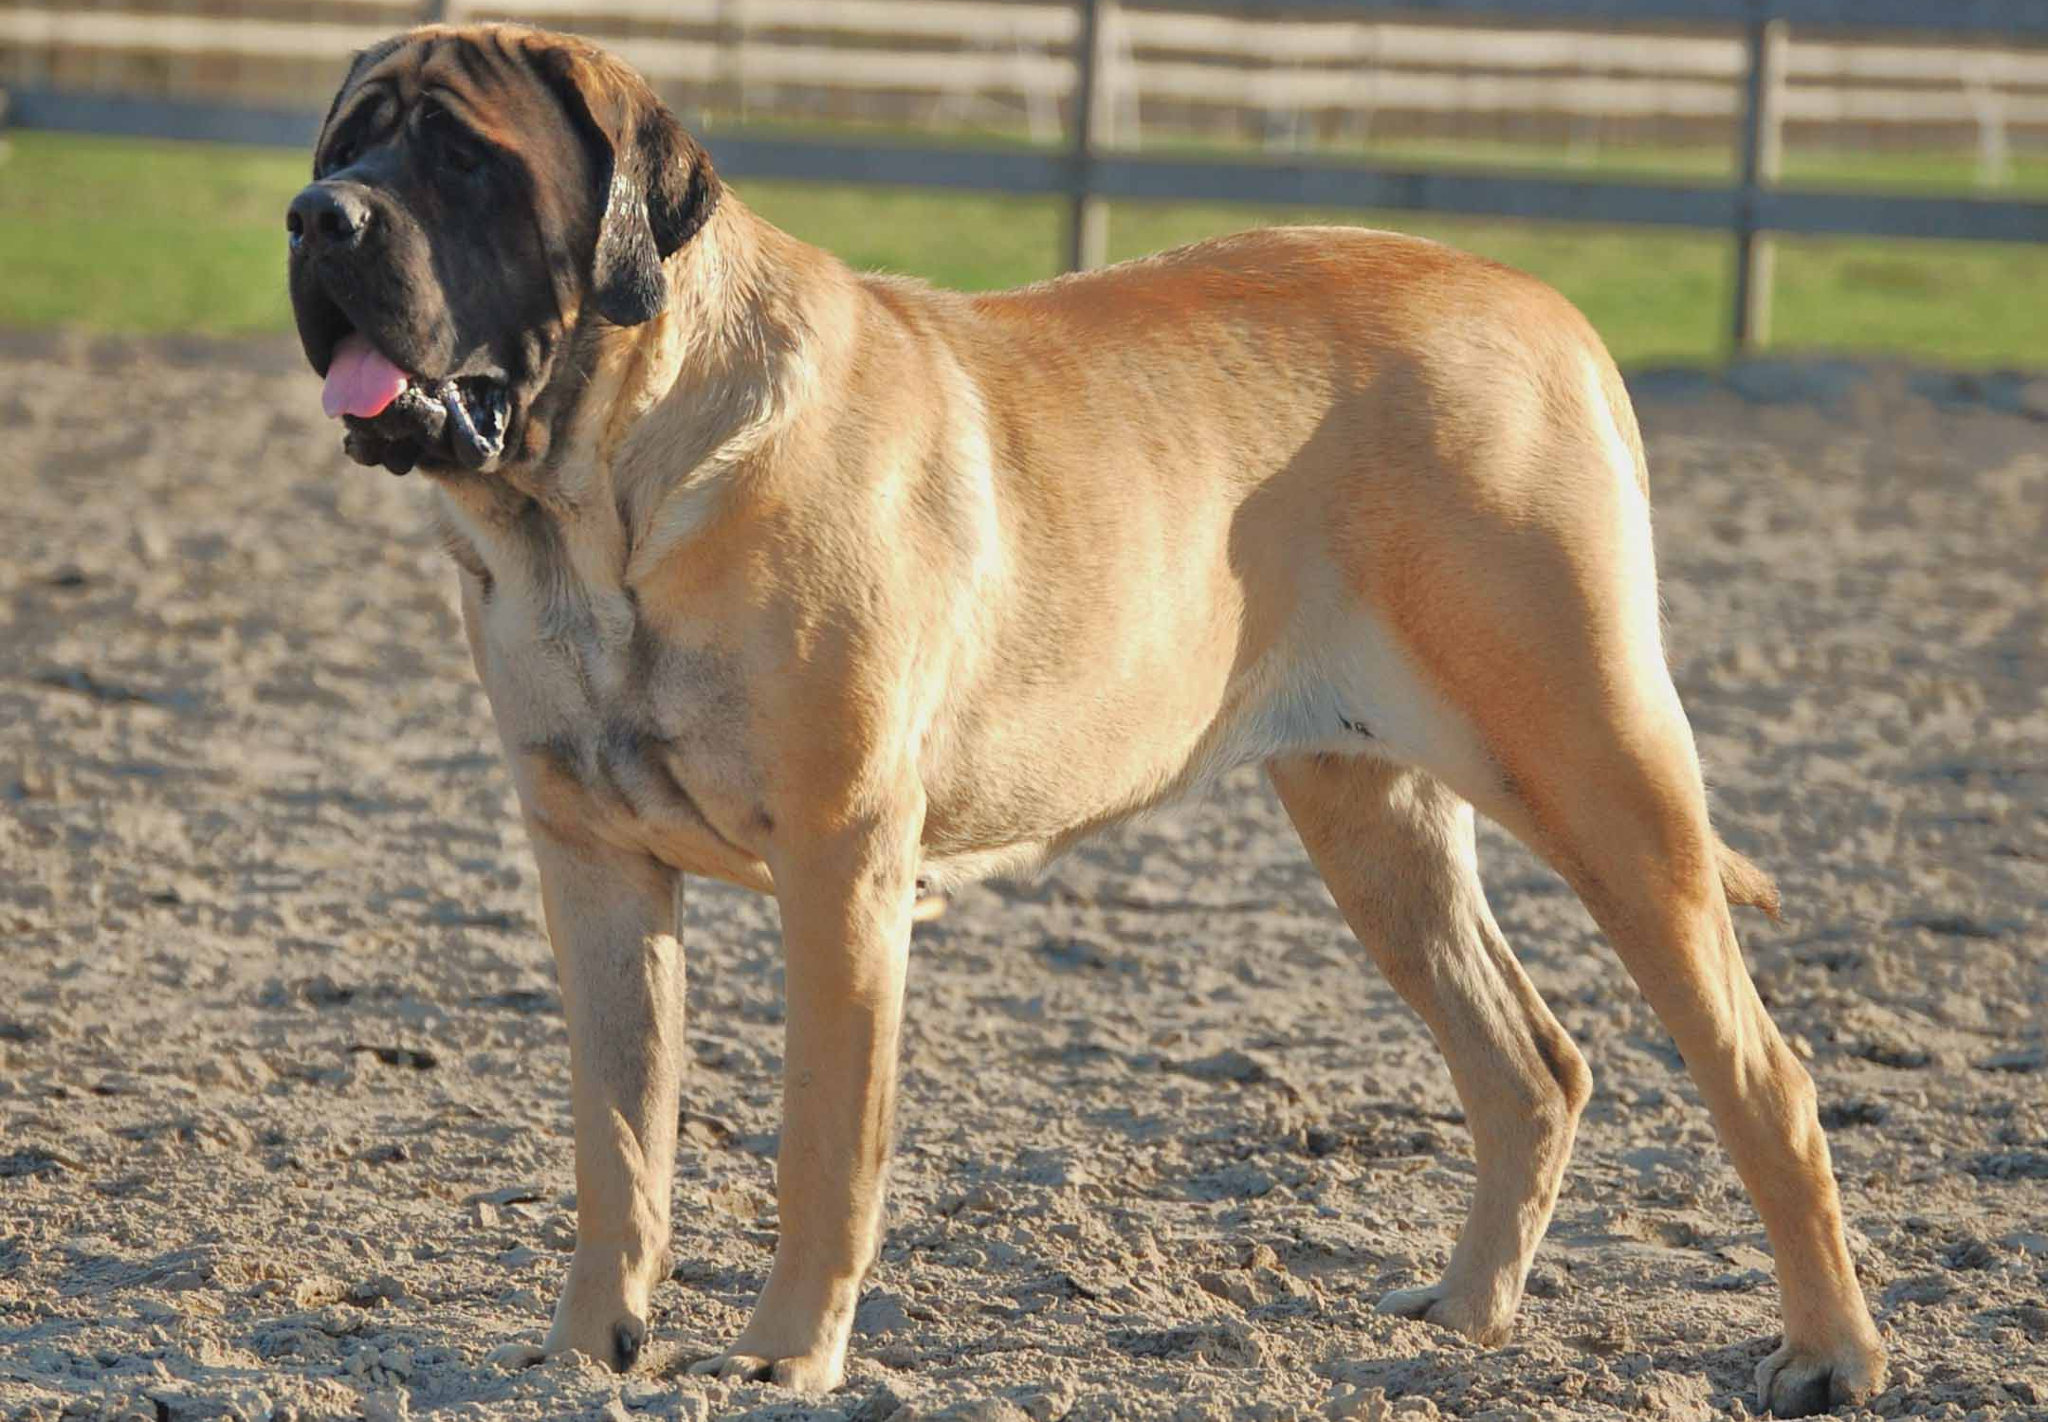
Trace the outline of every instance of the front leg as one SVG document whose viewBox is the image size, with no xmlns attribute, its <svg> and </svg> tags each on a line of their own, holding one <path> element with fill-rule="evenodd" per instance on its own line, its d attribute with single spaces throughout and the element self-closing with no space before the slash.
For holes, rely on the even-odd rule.
<svg viewBox="0 0 2048 1422">
<path fill-rule="evenodd" d="M 549 1357 L 574 1348 L 623 1372 L 632 1366 L 645 1339 L 652 1287 L 669 1271 L 671 1189 L 676 1143 L 685 1004 L 685 964 L 676 932 L 678 875 L 647 857 L 588 843 L 567 843 L 530 823 L 568 1029 L 571 1062 L 578 1242 L 542 1354 Z"/>
<path fill-rule="evenodd" d="M 846 1350 L 860 1287 L 878 1252 L 896 1084 L 897 1057 L 922 814 L 922 801 L 913 795 L 777 854 L 773 867 L 784 938 L 787 995 L 783 1126 L 777 1172 L 780 1237 L 772 1269 L 749 1324 L 728 1352 L 698 1364 L 692 1371 L 767 1380 L 805 1392 L 828 1392 L 843 1382 Z"/>
</svg>

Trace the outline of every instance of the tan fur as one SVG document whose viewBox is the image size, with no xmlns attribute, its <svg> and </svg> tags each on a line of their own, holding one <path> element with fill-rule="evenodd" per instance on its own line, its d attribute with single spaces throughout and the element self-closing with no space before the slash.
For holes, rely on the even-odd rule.
<svg viewBox="0 0 2048 1422">
<path fill-rule="evenodd" d="M 1717 839 L 1716 844 L 1720 882 L 1730 905 L 1756 907 L 1775 922 L 1781 919 L 1781 901 L 1779 889 L 1773 877 L 1748 859 Z"/>
<path fill-rule="evenodd" d="M 1517 966 L 1486 906 L 1473 859 L 1473 806 L 1535 846 L 1585 899 L 1678 1041 L 1771 1234 L 1786 1305 L 1786 1342 L 1759 1374 L 1763 1402 L 1783 1409 L 1871 1394 L 1885 1365 L 1851 1267 L 1810 1083 L 1762 1010 L 1736 947 L 1728 904 L 1778 905 L 1771 880 L 1712 833 L 1691 737 L 1660 646 L 1641 440 L 1613 364 L 1576 311 L 1533 279 L 1424 241 L 1346 228 L 1260 231 L 1014 292 L 972 298 L 854 272 L 759 220 L 732 196 L 669 263 L 670 309 L 651 323 L 607 336 L 577 428 L 559 434 L 556 465 L 445 486 L 446 523 L 463 550 L 466 623 L 536 844 L 569 1016 L 575 1074 L 580 1242 L 547 1348 L 615 1357 L 616 1329 L 643 1326 L 665 1254 L 682 969 L 671 935 L 683 875 L 704 874 L 776 893 L 782 908 L 789 990 L 779 1249 L 752 1323 L 708 1368 L 827 1390 L 841 1381 L 854 1301 L 877 1248 L 914 887 L 1028 868 L 1087 834 L 1246 764 L 1265 763 L 1341 909 L 1443 1047 L 1473 1131 L 1479 1173 L 1471 1217 L 1443 1280 L 1385 1301 L 1491 1343 L 1506 1336 L 1590 1089 L 1583 1061 Z"/>
</svg>

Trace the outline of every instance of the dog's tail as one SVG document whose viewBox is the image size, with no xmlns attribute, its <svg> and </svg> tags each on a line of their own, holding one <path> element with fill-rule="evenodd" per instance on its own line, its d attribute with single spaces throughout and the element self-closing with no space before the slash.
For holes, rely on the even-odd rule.
<svg viewBox="0 0 2048 1422">
<path fill-rule="evenodd" d="M 1719 873 L 1725 896 L 1731 905 L 1745 905 L 1760 909 L 1774 922 L 1780 919 L 1781 900 L 1778 888 L 1772 876 L 1744 856 L 1729 847 L 1716 836 L 1715 840 Z"/>
</svg>

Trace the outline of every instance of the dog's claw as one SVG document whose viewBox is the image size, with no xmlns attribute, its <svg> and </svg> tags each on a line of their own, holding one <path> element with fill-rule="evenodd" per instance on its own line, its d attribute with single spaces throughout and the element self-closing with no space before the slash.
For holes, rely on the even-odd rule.
<svg viewBox="0 0 2048 1422">
<path fill-rule="evenodd" d="M 639 1319 L 629 1317 L 620 1321 L 613 1326 L 613 1352 L 612 1365 L 615 1371 L 622 1373 L 630 1371 L 639 1358 L 647 1336 L 647 1325 Z"/>
</svg>

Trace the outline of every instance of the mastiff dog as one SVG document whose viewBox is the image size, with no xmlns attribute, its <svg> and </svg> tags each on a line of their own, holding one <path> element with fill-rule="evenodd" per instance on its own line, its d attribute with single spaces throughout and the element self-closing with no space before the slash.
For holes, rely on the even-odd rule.
<svg viewBox="0 0 2048 1422">
<path fill-rule="evenodd" d="M 427 475 L 459 580 L 467 637 L 524 810 L 568 1023 L 575 1136 L 577 1244 L 543 1349 L 633 1365 L 668 1261 L 685 995 L 678 894 L 690 874 L 771 892 L 779 903 L 787 991 L 777 1253 L 749 1324 L 705 1369 L 824 1392 L 841 1383 L 856 1300 L 880 1242 L 910 928 L 920 893 L 1038 867 L 1082 837 L 1253 764 L 1263 766 L 1350 927 L 1436 1039 L 1463 1104 L 1478 1164 L 1470 1213 L 1442 1278 L 1387 1295 L 1380 1306 L 1492 1344 L 1507 1338 L 1589 1094 L 1588 1068 L 1503 941 L 1475 869 L 1474 810 L 1515 834 L 1570 882 L 1672 1035 L 1770 1237 L 1783 1303 L 1783 1341 L 1757 1372 L 1760 1404 L 1793 1415 L 1872 1395 L 1887 1365 L 1855 1274 L 1811 1080 L 1766 1013 L 1738 948 L 1730 904 L 1776 908 L 1771 879 L 1719 840 L 1662 642 L 1643 448 L 1625 387 L 1594 331 L 1566 300 L 1528 276 L 1421 239 L 1338 227 L 1259 230 L 1009 292 L 972 296 L 858 272 L 752 214 L 638 74 L 590 43 L 526 27 L 414 28 L 357 56 L 321 130 L 310 184 L 289 204 L 289 279 L 299 336 L 355 461 Z"/>
</svg>

